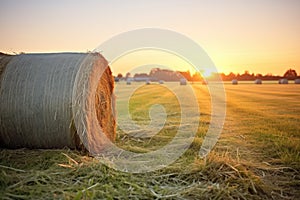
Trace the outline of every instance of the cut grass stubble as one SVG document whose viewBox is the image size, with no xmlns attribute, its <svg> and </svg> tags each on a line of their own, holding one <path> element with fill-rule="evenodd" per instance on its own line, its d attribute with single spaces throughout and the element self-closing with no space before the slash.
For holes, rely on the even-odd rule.
<svg viewBox="0 0 300 200">
<path fill-rule="evenodd" d="M 175 163 L 158 171 L 140 174 L 132 174 L 120 172 L 103 165 L 96 159 L 83 155 L 79 152 L 68 150 L 29 150 L 25 149 L 13 150 L 2 149 L 0 156 L 0 193 L 1 199 L 51 199 L 55 198 L 72 199 L 124 199 L 128 198 L 137 199 L 151 199 L 155 198 L 180 199 L 295 199 L 300 195 L 298 189 L 300 185 L 299 165 L 299 146 L 300 130 L 298 125 L 300 120 L 299 89 L 292 85 L 288 85 L 283 89 L 276 85 L 250 85 L 226 86 L 227 102 L 227 113 L 226 120 L 221 137 L 212 152 L 204 159 L 198 159 L 198 152 L 210 122 L 210 99 L 206 86 L 198 84 L 193 84 L 201 112 L 198 131 L 194 140 L 190 147 Z M 131 117 L 138 124 L 149 124 L 148 110 L 152 104 L 160 104 L 164 106 L 167 114 L 165 127 L 155 136 L 147 139 L 138 139 L 130 136 L 118 129 L 117 145 L 122 148 L 139 153 L 144 153 L 158 149 L 165 145 L 176 135 L 180 121 L 180 110 L 175 96 L 164 87 L 157 85 L 146 85 L 136 91 L 130 100 Z M 286 96 L 285 103 L 280 100 Z M 124 84 L 117 87 L 126 87 Z"/>
</svg>

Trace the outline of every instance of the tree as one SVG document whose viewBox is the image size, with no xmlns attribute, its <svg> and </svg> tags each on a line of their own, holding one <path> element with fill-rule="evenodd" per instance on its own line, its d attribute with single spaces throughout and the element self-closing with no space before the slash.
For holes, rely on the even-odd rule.
<svg viewBox="0 0 300 200">
<path fill-rule="evenodd" d="M 117 76 L 118 79 L 119 77 L 119 79 L 123 78 L 123 76 L 120 72 Z"/>
<path fill-rule="evenodd" d="M 289 78 L 293 78 L 297 77 L 297 72 L 295 70 L 291 69 L 290 69 L 286 71 L 284 75 L 284 77 Z"/>
<path fill-rule="evenodd" d="M 195 72 L 192 77 L 192 81 L 202 81 L 203 79 L 200 73 L 199 72 Z"/>
<path fill-rule="evenodd" d="M 184 72 L 180 71 L 178 73 L 182 75 L 180 76 L 183 76 L 186 80 L 191 81 L 192 81 L 192 78 L 189 71 Z"/>
<path fill-rule="evenodd" d="M 263 75 L 259 73 L 254 76 L 258 78 L 264 77 L 263 76 Z"/>
</svg>

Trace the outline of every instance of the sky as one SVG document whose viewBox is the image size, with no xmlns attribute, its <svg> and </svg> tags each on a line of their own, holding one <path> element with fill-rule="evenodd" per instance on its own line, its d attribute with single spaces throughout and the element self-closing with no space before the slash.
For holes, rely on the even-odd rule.
<svg viewBox="0 0 300 200">
<path fill-rule="evenodd" d="M 91 51 L 113 36 L 131 30 L 148 27 L 173 30 L 186 36 L 198 43 L 207 53 L 217 67 L 220 72 L 229 73 L 229 72 L 242 73 L 246 70 L 251 73 L 274 74 L 282 75 L 287 69 L 293 68 L 300 74 L 300 0 L 163 0 L 112 0 L 108 1 L 100 0 L 0 0 L 0 52 L 10 53 L 65 52 L 82 52 Z M 158 52 L 141 52 L 137 55 L 131 55 L 112 64 L 114 73 L 124 73 L 131 67 L 150 64 L 157 62 L 172 68 L 180 66 L 188 68 L 184 62 Z"/>
</svg>

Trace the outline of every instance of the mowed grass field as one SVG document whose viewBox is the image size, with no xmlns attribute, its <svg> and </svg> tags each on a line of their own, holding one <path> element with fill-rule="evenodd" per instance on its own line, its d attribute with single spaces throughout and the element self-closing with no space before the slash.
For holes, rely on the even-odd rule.
<svg viewBox="0 0 300 200">
<path fill-rule="evenodd" d="M 299 199 L 300 195 L 300 85 L 290 84 L 286 85 L 270 84 L 257 85 L 251 84 L 225 85 L 227 100 L 226 118 L 222 133 L 217 144 L 208 156 L 202 159 L 197 156 L 210 122 L 211 116 L 211 106 L 209 92 L 205 85 L 197 84 L 191 84 L 199 104 L 200 114 L 198 130 L 193 142 L 189 148 L 175 163 L 157 171 L 140 174 L 133 174 L 117 171 L 102 164 L 96 159 L 88 156 L 84 153 L 68 149 L 60 150 L 32 150 L 24 149 L 12 150 L 0 149 L 0 199 Z M 154 136 L 149 138 L 138 138 L 131 134 L 127 134 L 118 127 L 117 132 L 118 136 L 116 144 L 124 149 L 139 153 L 143 153 L 159 149 L 170 142 L 177 132 L 181 116 L 178 98 L 167 88 L 171 87 L 184 91 L 186 86 L 181 86 L 177 83 L 167 83 L 163 85 L 154 84 L 150 85 L 142 85 L 133 94 L 129 102 L 130 117 L 139 125 L 146 126 L 150 121 L 149 110 L 152 105 L 157 104 L 164 106 L 167 116 L 164 127 Z M 117 83 L 117 98 L 121 96 L 133 86 Z M 119 107 L 123 102 L 117 102 Z"/>
</svg>

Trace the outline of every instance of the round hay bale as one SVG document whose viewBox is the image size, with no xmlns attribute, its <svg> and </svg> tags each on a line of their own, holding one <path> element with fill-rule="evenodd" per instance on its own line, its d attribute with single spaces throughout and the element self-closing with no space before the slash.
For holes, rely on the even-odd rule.
<svg viewBox="0 0 300 200">
<path fill-rule="evenodd" d="M 1 80 L 2 74 L 3 74 L 7 64 L 9 63 L 12 58 L 12 56 L 10 55 L 8 55 L 0 53 L 0 82 Z"/>
<path fill-rule="evenodd" d="M 294 83 L 296 84 L 300 84 L 300 79 L 295 79 Z"/>
<path fill-rule="evenodd" d="M 89 135 L 79 136 L 74 120 L 74 111 L 76 109 L 72 103 L 78 90 L 86 90 L 80 85 L 75 81 L 79 77 L 88 80 L 95 81 L 93 72 L 89 74 L 81 74 L 82 70 L 86 67 L 95 69 L 103 75 L 98 80 L 97 91 L 88 91 L 94 99 L 97 119 L 103 133 L 112 141 L 115 139 L 115 129 L 114 98 L 113 94 L 114 82 L 113 77 L 107 62 L 100 54 L 96 53 L 89 54 L 79 53 L 60 53 L 58 54 L 26 54 L 9 57 L 9 62 L 1 57 L 0 64 L 0 71 L 3 71 L 0 77 L 0 146 L 8 148 L 61 148 L 66 147 L 73 148 L 84 149 L 82 138 L 86 139 L 85 144 L 91 140 L 95 143 L 101 142 L 101 138 L 94 141 L 94 137 Z M 100 133 L 92 133 L 96 135 Z"/>
<path fill-rule="evenodd" d="M 237 85 L 238 84 L 238 80 L 237 79 L 233 79 L 232 82 L 233 85 Z"/>
<path fill-rule="evenodd" d="M 262 80 L 260 79 L 256 79 L 254 83 L 257 84 L 262 84 Z"/>
<path fill-rule="evenodd" d="M 117 82 L 121 81 L 120 80 L 118 77 L 114 77 L 114 81 Z"/>
<path fill-rule="evenodd" d="M 282 84 L 288 84 L 288 79 L 282 79 Z"/>
<path fill-rule="evenodd" d="M 187 80 L 185 78 L 181 78 L 180 81 L 180 85 L 187 85 Z"/>
<path fill-rule="evenodd" d="M 288 79 L 280 79 L 278 83 L 281 84 L 288 84 Z"/>
</svg>

